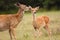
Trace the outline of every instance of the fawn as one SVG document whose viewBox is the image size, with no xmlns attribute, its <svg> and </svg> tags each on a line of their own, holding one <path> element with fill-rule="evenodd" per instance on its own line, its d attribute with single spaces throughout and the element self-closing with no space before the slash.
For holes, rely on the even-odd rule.
<svg viewBox="0 0 60 40">
<path fill-rule="evenodd" d="M 49 22 L 49 17 L 47 16 L 42 16 L 36 17 L 36 13 L 39 8 L 40 7 L 36 7 L 34 8 L 30 7 L 31 12 L 33 16 L 33 26 L 36 32 L 37 30 L 40 34 L 41 32 L 41 28 L 43 28 L 47 30 L 48 32 L 49 37 L 51 34 L 50 30 L 48 26 Z"/>
</svg>

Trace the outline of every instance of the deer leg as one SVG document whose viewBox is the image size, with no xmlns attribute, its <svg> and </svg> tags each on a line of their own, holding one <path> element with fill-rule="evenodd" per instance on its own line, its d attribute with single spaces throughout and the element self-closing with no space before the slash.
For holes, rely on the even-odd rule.
<svg viewBox="0 0 60 40">
<path fill-rule="evenodd" d="M 51 32 L 48 26 L 48 24 L 47 26 L 46 24 L 44 28 L 48 31 L 48 35 L 51 35 Z"/>
<path fill-rule="evenodd" d="M 34 27 L 34 36 L 37 37 L 37 29 L 38 28 Z"/>
<path fill-rule="evenodd" d="M 39 28 L 34 28 L 35 30 L 35 37 L 40 36 L 40 33 Z"/>
<path fill-rule="evenodd" d="M 41 36 L 42 35 L 41 28 L 39 31 L 39 36 Z"/>
<path fill-rule="evenodd" d="M 9 28 L 9 32 L 11 40 L 12 40 L 12 34 L 10 29 Z"/>
<path fill-rule="evenodd" d="M 12 40 L 14 36 L 14 40 L 16 40 L 15 32 L 14 28 L 11 27 L 9 31 L 9 32 L 11 39 Z"/>
<path fill-rule="evenodd" d="M 12 30 L 12 34 L 14 38 L 14 40 L 16 40 L 15 31 L 13 27 Z"/>
<path fill-rule="evenodd" d="M 45 25 L 44 28 L 48 31 L 48 35 L 50 39 L 51 40 L 51 32 L 49 28 L 48 29 L 48 25 Z"/>
</svg>

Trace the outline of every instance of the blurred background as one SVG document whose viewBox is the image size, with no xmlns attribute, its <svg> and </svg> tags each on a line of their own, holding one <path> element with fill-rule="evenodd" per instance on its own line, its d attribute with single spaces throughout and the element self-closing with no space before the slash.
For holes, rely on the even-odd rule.
<svg viewBox="0 0 60 40">
<path fill-rule="evenodd" d="M 51 10 L 60 10 L 60 0 L 0 0 L 0 12 L 3 11 L 9 11 L 14 10 L 13 11 L 17 10 L 17 9 L 14 4 L 18 2 L 26 5 L 29 6 L 35 7 L 38 6 L 40 7 L 40 10 L 48 10 L 46 11 Z M 11 12 L 9 12 L 9 13 L 10 13 Z"/>
</svg>

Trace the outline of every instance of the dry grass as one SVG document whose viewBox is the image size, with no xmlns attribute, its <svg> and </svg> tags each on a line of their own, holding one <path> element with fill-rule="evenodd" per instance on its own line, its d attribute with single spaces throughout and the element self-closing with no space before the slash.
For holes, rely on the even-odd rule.
<svg viewBox="0 0 60 40">
<path fill-rule="evenodd" d="M 23 21 L 22 19 L 21 23 L 17 26 L 16 31 L 17 40 L 49 40 L 49 38 L 46 31 L 43 29 L 42 30 L 43 35 L 40 37 L 36 36 L 38 37 L 36 39 L 33 34 L 34 33 L 34 29 L 32 25 L 32 14 L 28 13 L 26 14 L 24 14 Z M 49 16 L 50 20 L 49 28 L 50 28 L 53 34 L 52 37 L 53 35 L 53 39 L 51 40 L 55 39 L 56 40 L 60 40 L 60 11 L 54 11 L 50 12 L 39 12 L 38 11 L 37 16 L 45 15 Z M 0 40 L 10 40 L 8 31 L 3 31 L 5 32 L 0 32 Z"/>
</svg>

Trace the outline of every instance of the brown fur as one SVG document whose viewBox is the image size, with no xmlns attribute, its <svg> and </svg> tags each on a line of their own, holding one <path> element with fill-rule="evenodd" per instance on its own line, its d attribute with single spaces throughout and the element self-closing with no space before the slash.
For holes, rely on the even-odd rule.
<svg viewBox="0 0 60 40">
<path fill-rule="evenodd" d="M 24 11 L 25 5 L 21 4 L 18 5 L 16 4 L 19 8 L 18 12 L 16 13 L 18 14 L 12 14 L 4 15 L 0 15 L 0 31 L 4 31 L 8 29 L 9 29 L 9 32 L 11 40 L 13 40 L 12 38 L 14 37 L 14 40 L 15 40 L 16 40 L 16 38 L 14 30 L 17 26 L 19 22 L 20 24 L 20 20 L 21 21 L 23 17 L 23 13 Z"/>
<path fill-rule="evenodd" d="M 50 21 L 48 16 L 42 16 L 36 17 L 36 12 L 38 9 L 38 7 L 34 8 L 30 7 L 31 13 L 32 11 L 33 19 L 33 26 L 36 32 L 38 30 L 40 33 L 41 29 L 40 31 L 39 29 L 43 28 L 47 30 L 49 35 L 49 37 L 51 33 L 49 27 L 48 28 L 49 21 Z"/>
<path fill-rule="evenodd" d="M 35 26 L 35 28 L 38 28 L 39 29 L 43 25 L 43 26 L 48 25 L 49 22 L 49 17 L 46 16 L 40 16 L 36 18 L 35 23 L 33 22 L 34 25 L 33 26 Z M 36 24 L 35 23 L 36 23 Z M 36 25 L 36 26 L 35 25 Z"/>
</svg>

